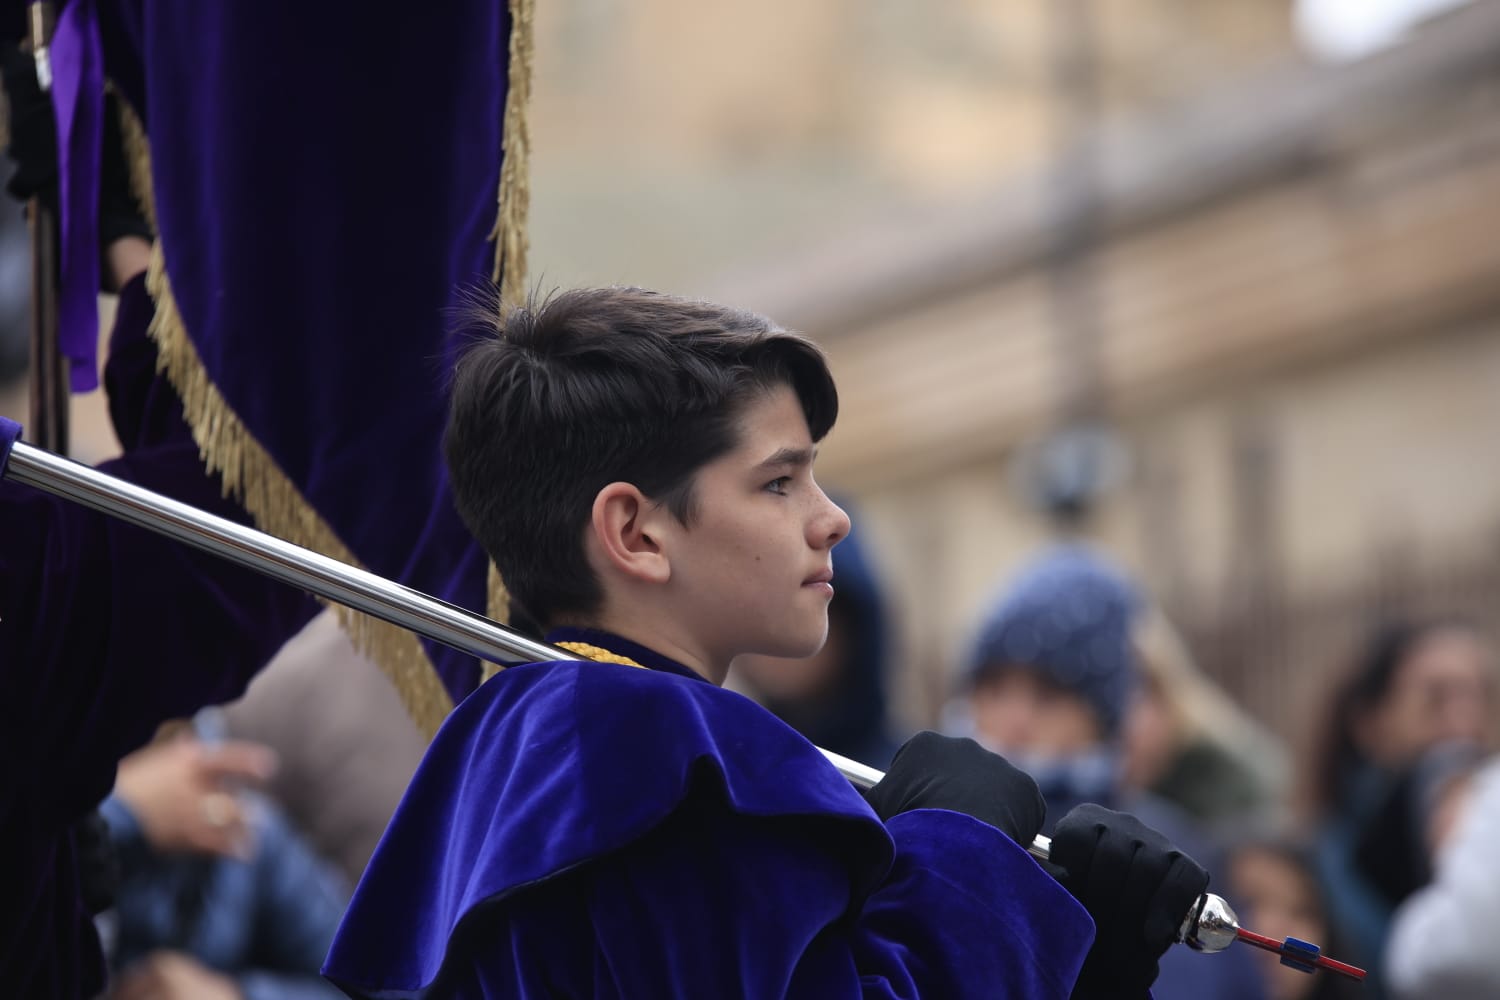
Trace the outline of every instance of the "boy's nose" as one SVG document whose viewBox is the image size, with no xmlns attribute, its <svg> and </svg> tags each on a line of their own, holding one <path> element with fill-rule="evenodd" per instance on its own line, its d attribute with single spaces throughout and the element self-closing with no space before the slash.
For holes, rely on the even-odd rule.
<svg viewBox="0 0 1500 1000">
<path fill-rule="evenodd" d="M 820 536 L 817 541 L 831 548 L 846 537 L 851 529 L 851 521 L 847 513 L 824 494 L 824 501 L 827 506 L 826 516 L 822 519 L 819 528 Z"/>
</svg>

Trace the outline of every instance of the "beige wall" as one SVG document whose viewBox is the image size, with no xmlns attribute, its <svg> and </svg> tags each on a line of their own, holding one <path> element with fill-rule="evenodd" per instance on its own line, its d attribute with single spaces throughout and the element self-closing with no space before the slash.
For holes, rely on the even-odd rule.
<svg viewBox="0 0 1500 1000">
<path fill-rule="evenodd" d="M 1305 608 L 1370 589 L 1384 559 L 1412 572 L 1500 558 L 1500 464 L 1495 455 L 1500 406 L 1500 116 L 1494 115 L 1495 74 L 1470 60 L 1463 71 L 1428 72 L 1420 88 L 1380 94 L 1330 117 L 1251 181 L 1234 181 L 1175 210 L 1105 234 L 1080 262 L 1094 319 L 1101 402 L 1130 457 L 1128 478 L 1103 503 L 1088 532 L 1118 554 L 1190 629 L 1258 613 L 1251 598 Z M 999 226 L 989 247 L 960 223 L 952 239 L 933 238 L 927 260 L 945 262 L 891 295 L 877 282 L 842 281 L 836 243 L 812 261 L 837 296 L 787 268 L 755 290 L 765 309 L 811 332 L 828 349 L 842 393 L 841 417 L 819 460 L 823 481 L 856 500 L 905 612 L 901 709 L 909 723 L 932 723 L 965 636 L 997 584 L 1053 532 L 1016 486 L 1018 460 L 1061 416 L 1071 355 L 1059 326 L 1054 267 L 1038 227 L 1032 259 Z M 1354 596 L 1325 615 L 1315 657 L 1286 653 L 1276 682 L 1252 698 L 1260 712 L 1294 715 L 1366 611 Z M 1393 55 L 1393 73 L 1442 63 L 1445 45 L 1467 42 L 1462 23 L 1433 47 Z M 1258 671 L 1275 649 L 1245 658 L 1235 669 Z M 989 272 L 968 262 L 988 252 L 998 261 Z M 870 243 L 848 249 L 856 261 Z"/>
<path fill-rule="evenodd" d="M 1438 562 L 1468 548 L 1500 541 L 1500 320 L 1468 328 L 1428 334 L 1178 405 L 1125 422 L 1119 429 L 1134 460 L 1131 473 L 1088 532 L 1115 554 L 1168 604 L 1209 610 L 1231 600 L 1246 539 L 1238 535 L 1235 458 L 1238 429 L 1251 414 L 1269 447 L 1273 550 L 1282 578 L 1303 593 L 1325 593 L 1372 569 L 1383 546 L 1399 544 L 1416 559 Z M 1024 500 L 1007 454 L 900 483 L 852 491 L 866 540 L 878 546 L 881 568 L 902 609 L 902 644 L 909 675 L 902 677 L 899 708 L 911 724 L 932 722 L 943 692 L 943 677 L 956 662 L 976 618 L 1000 582 L 1054 534 L 1049 524 Z"/>
</svg>

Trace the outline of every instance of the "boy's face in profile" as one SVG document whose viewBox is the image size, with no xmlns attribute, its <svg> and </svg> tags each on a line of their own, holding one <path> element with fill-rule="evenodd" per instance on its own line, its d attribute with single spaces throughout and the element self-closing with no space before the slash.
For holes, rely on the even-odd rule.
<svg viewBox="0 0 1500 1000">
<path fill-rule="evenodd" d="M 826 638 L 831 585 L 831 548 L 849 533 L 850 519 L 820 489 L 811 475 L 815 450 L 800 403 L 790 386 L 779 386 L 747 406 L 741 420 L 739 444 L 729 452 L 701 468 L 695 476 L 696 516 L 689 528 L 678 527 L 671 550 L 671 596 L 680 621 L 687 623 L 706 660 L 723 670 L 736 655 L 753 652 L 803 658 L 818 650 Z"/>
</svg>

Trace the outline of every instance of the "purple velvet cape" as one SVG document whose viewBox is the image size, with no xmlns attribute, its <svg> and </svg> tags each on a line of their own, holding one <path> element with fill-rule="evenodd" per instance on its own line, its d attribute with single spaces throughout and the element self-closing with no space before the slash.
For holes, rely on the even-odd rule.
<svg viewBox="0 0 1500 1000">
<path fill-rule="evenodd" d="M 10 480 L 0 481 L 0 741 L 0 987 L 9 997 L 93 997 L 102 984 L 102 960 L 90 917 L 82 907 L 71 826 L 109 794 L 118 758 L 147 741 L 157 723 L 236 696 L 283 641 L 314 614 L 317 606 L 302 593 L 208 555 Z M 219 479 L 205 475 L 175 392 L 155 370 L 156 350 L 144 331 L 152 309 L 141 277 L 123 289 L 105 378 L 115 425 L 126 453 L 100 469 L 244 524 L 239 507 L 223 498 Z"/>
<path fill-rule="evenodd" d="M 806 740 L 747 699 L 712 685 L 672 661 L 615 636 L 583 636 L 655 669 L 564 660 L 510 668 L 483 686 L 457 709 L 435 739 L 356 892 L 323 971 L 354 997 L 577 997 L 901 997 L 1066 997 L 1093 937 L 1086 912 L 1017 845 L 992 827 L 959 813 L 920 809 L 882 824 L 853 789 Z"/>
<path fill-rule="evenodd" d="M 353 556 L 372 571 L 469 609 L 484 610 L 488 562 L 454 510 L 439 442 L 446 417 L 446 381 L 458 344 L 452 328 L 466 289 L 487 282 L 492 268 L 510 24 L 504 0 L 456 0 L 412 10 L 357 2 L 204 3 L 199 0 L 68 0 L 58 24 L 57 64 L 64 228 L 89 236 L 97 103 L 106 74 L 141 117 L 149 136 L 157 223 L 171 287 L 187 333 L 226 404 Z M 428 641 L 428 652 L 455 699 L 474 689 L 479 675 L 476 659 Z M 64 248 L 63 301 L 94 300 L 91 279 Z"/>
</svg>

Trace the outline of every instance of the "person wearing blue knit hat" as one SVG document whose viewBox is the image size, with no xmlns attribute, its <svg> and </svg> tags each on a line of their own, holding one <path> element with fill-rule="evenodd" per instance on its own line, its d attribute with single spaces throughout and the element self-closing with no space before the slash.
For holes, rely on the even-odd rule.
<svg viewBox="0 0 1500 1000">
<path fill-rule="evenodd" d="M 1072 806 L 1087 801 L 1109 803 L 1118 783 L 1118 736 L 1135 680 L 1130 628 L 1144 604 L 1136 589 L 1117 568 L 1085 547 L 1070 544 L 1052 548 L 1023 570 L 986 614 L 966 660 L 965 678 L 974 735 L 1034 775 L 1048 801 L 1048 828 Z"/>
<path fill-rule="evenodd" d="M 972 736 L 1034 777 L 1047 803 L 1043 832 L 1052 835 L 1060 819 L 1087 802 L 1131 813 L 1214 870 L 1214 854 L 1187 816 L 1161 800 L 1127 793 L 1122 782 L 1121 728 L 1137 682 L 1133 634 L 1147 611 L 1147 598 L 1115 564 L 1087 546 L 1069 542 L 1051 547 L 1023 568 L 985 612 L 963 662 L 961 711 L 949 728 Z M 1179 948 L 1165 954 L 1152 993 L 1159 1000 L 1246 1000 L 1263 996 L 1249 960 L 1232 950 L 1209 960 Z"/>
</svg>

